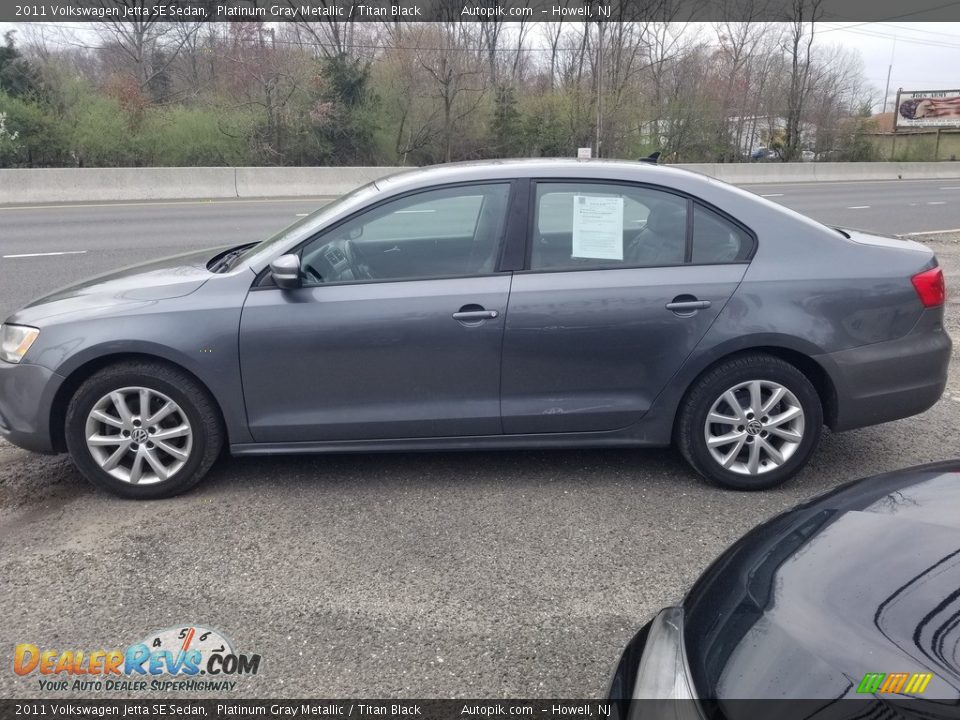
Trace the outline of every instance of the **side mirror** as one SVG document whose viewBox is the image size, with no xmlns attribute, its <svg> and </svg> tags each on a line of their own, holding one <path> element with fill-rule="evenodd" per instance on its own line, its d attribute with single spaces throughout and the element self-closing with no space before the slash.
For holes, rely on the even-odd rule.
<svg viewBox="0 0 960 720">
<path fill-rule="evenodd" d="M 300 258 L 294 254 L 287 254 L 277 258 L 270 263 L 270 267 L 271 275 L 276 285 L 282 289 L 296 289 L 301 287 Z"/>
</svg>

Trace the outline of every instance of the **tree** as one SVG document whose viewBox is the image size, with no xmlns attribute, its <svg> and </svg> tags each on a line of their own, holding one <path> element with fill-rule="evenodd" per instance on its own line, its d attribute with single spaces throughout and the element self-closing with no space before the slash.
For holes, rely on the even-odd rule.
<svg viewBox="0 0 960 720">
<path fill-rule="evenodd" d="M 803 114 L 810 89 L 810 76 L 813 59 L 813 45 L 816 22 L 822 14 L 820 7 L 823 0 L 792 0 L 793 15 L 788 40 L 787 50 L 790 62 L 790 71 L 787 101 L 786 123 L 782 156 L 782 160 L 787 162 L 796 160 L 800 156 Z"/>
<path fill-rule="evenodd" d="M 513 88 L 506 86 L 498 86 L 495 91 L 493 119 L 490 126 L 491 148 L 495 157 L 516 157 L 524 154 L 525 145 L 523 117 L 517 108 L 517 102 Z"/>
<path fill-rule="evenodd" d="M 326 156 L 317 159 L 335 164 L 365 164 L 373 162 L 376 123 L 372 113 L 379 100 L 369 89 L 370 72 L 367 64 L 358 59 L 352 59 L 344 54 L 337 56 L 330 56 L 322 59 L 322 91 L 311 112 L 315 129 Z"/>
<path fill-rule="evenodd" d="M 418 47 L 417 58 L 419 65 L 433 81 L 434 97 L 440 101 L 442 122 L 442 160 L 449 163 L 453 158 L 453 143 L 460 125 L 479 105 L 485 90 L 479 68 L 479 55 L 473 45 L 466 25 L 459 23 L 438 23 L 436 31 L 424 34 L 431 46 Z"/>
<path fill-rule="evenodd" d="M 37 81 L 37 76 L 33 68 L 21 55 L 14 43 L 14 31 L 10 30 L 4 34 L 4 43 L 0 48 L 0 91 L 4 92 L 13 97 L 22 97 L 31 93 L 36 89 Z"/>
<path fill-rule="evenodd" d="M 98 34 L 106 43 L 119 51 L 120 60 L 114 70 L 117 74 L 132 67 L 134 77 L 144 91 L 167 70 L 200 27 L 200 23 L 181 24 L 161 21 L 158 5 L 150 0 L 112 0 L 132 12 L 135 19 L 108 19 L 92 23 Z"/>
</svg>

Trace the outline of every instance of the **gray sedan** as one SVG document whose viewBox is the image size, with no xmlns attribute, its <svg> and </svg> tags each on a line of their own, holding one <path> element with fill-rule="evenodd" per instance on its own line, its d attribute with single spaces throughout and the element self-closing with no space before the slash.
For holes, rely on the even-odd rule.
<svg viewBox="0 0 960 720">
<path fill-rule="evenodd" d="M 737 489 L 763 489 L 782 483 L 804 467 L 826 425 L 839 432 L 921 413 L 938 400 L 945 386 L 951 342 L 943 327 L 945 283 L 932 251 L 913 242 L 829 228 L 752 194 L 697 174 L 643 163 L 535 160 L 457 164 L 406 172 L 362 187 L 261 243 L 185 255 L 105 275 L 45 297 L 13 314 L 3 326 L 0 368 L 0 436 L 39 453 L 69 451 L 81 472 L 94 484 L 127 497 L 156 498 L 181 492 L 197 484 L 226 445 L 234 455 L 290 453 L 676 445 L 694 470 L 712 481 Z"/>
</svg>

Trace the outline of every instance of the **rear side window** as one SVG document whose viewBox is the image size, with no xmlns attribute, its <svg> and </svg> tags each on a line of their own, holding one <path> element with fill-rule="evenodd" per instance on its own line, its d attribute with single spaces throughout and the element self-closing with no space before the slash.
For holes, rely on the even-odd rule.
<svg viewBox="0 0 960 720">
<path fill-rule="evenodd" d="M 598 183 L 541 183 L 537 185 L 536 214 L 530 267 L 534 270 L 594 269 L 675 265 L 684 263 L 686 248 L 687 200 L 672 194 L 648 188 Z"/>
<path fill-rule="evenodd" d="M 752 248 L 752 238 L 743 230 L 715 212 L 695 203 L 693 218 L 692 245 L 692 263 L 697 264 L 713 264 L 738 262 L 748 259 Z"/>
<path fill-rule="evenodd" d="M 535 214 L 529 266 L 531 270 L 605 269 L 635 267 L 658 267 L 688 264 L 718 264 L 746 262 L 753 251 L 753 237 L 733 221 L 687 197 L 649 187 L 614 183 L 585 183 L 539 182 L 536 186 Z"/>
</svg>

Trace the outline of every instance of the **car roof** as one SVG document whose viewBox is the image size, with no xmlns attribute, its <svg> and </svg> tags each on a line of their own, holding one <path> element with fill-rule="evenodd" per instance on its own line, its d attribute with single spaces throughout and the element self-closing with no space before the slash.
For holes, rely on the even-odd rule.
<svg viewBox="0 0 960 720">
<path fill-rule="evenodd" d="M 654 164 L 650 162 L 606 159 L 581 160 L 565 158 L 536 158 L 472 161 L 460 162 L 410 169 L 376 180 L 377 189 L 393 193 L 437 184 L 532 177 L 613 180 L 626 180 L 634 182 L 646 182 L 681 187 L 686 183 L 695 186 L 716 181 L 698 173 Z"/>
</svg>

